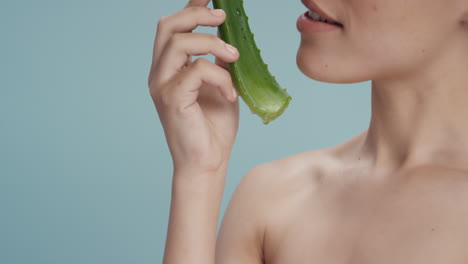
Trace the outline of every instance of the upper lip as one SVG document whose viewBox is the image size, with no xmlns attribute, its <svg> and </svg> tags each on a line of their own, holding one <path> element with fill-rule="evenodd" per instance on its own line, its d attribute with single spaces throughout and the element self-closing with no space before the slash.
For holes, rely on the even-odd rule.
<svg viewBox="0 0 468 264">
<path fill-rule="evenodd" d="M 340 22 L 330 16 L 321 9 L 314 1 L 310 0 L 301 0 L 304 5 L 310 10 L 316 13 L 321 17 L 329 21 L 339 23 L 337 24 L 341 24 Z"/>
</svg>

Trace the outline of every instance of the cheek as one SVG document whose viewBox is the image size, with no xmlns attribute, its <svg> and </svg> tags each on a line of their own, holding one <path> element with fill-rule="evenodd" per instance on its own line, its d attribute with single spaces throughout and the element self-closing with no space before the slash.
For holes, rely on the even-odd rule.
<svg viewBox="0 0 468 264">
<path fill-rule="evenodd" d="M 344 10 L 348 10 L 344 13 L 343 21 L 345 21 L 345 29 L 337 34 L 332 34 L 311 36 L 303 35 L 297 55 L 297 63 L 300 70 L 307 76 L 315 80 L 320 81 L 334 83 L 353 83 L 366 81 L 372 79 L 377 73 L 378 58 L 382 56 L 382 50 L 388 42 L 382 39 L 381 26 L 375 21 L 386 20 L 379 12 L 380 9 L 388 9 L 385 1 L 355 0 L 350 0 L 344 4 L 346 5 Z"/>
<path fill-rule="evenodd" d="M 456 23 L 456 19 L 436 19 L 453 16 L 454 6 L 442 0 L 410 0 L 377 1 L 367 0 L 368 8 L 362 8 L 364 12 L 359 15 L 355 15 L 348 33 L 350 48 L 355 52 L 356 56 L 361 56 L 369 60 L 368 66 L 372 69 L 372 79 L 385 78 L 409 74 L 428 64 L 440 54 L 447 45 L 445 43 L 452 38 Z"/>
<path fill-rule="evenodd" d="M 297 63 L 300 70 L 307 76 L 318 81 L 337 83 L 352 83 L 387 78 L 407 74 L 427 63 L 432 58 L 443 48 L 444 43 L 450 37 L 448 32 L 449 24 L 444 24 L 433 18 L 440 12 L 440 1 L 425 1 L 424 3 L 419 0 L 410 1 L 396 0 L 390 1 L 350 0 L 346 29 L 339 34 L 323 36 L 303 36 L 297 55 Z M 426 7 L 420 7 L 426 2 Z"/>
</svg>

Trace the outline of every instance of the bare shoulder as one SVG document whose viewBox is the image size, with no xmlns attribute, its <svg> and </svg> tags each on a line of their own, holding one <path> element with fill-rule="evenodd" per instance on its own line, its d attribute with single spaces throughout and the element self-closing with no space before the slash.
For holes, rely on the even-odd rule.
<svg viewBox="0 0 468 264">
<path fill-rule="evenodd" d="M 235 190 L 225 214 L 217 245 L 217 263 L 232 264 L 241 262 L 249 264 L 301 262 L 306 252 L 327 255 L 322 245 L 339 244 L 349 249 L 343 236 L 354 237 L 354 230 L 362 230 L 360 224 L 370 220 L 365 217 L 372 212 L 374 222 L 366 224 L 374 224 L 375 230 L 365 227 L 369 237 L 380 237 L 372 235 L 381 232 L 381 224 L 387 225 L 389 215 L 402 221 L 394 221 L 389 237 L 396 234 L 413 223 L 420 228 L 435 226 L 451 226 L 450 234 L 468 234 L 468 227 L 465 223 L 468 218 L 468 209 L 463 202 L 468 198 L 468 174 L 466 170 L 432 164 L 416 167 L 392 176 L 389 182 L 378 180 L 383 178 L 366 172 L 366 161 L 361 161 L 354 155 L 359 137 L 357 136 L 350 140 L 334 147 L 295 154 L 284 158 L 256 166 L 245 175 Z M 425 221 L 416 221 L 419 217 Z M 357 241 L 350 240 L 349 244 Z"/>
<path fill-rule="evenodd" d="M 328 179 L 343 167 L 343 153 L 349 152 L 352 148 L 353 139 L 335 147 L 315 150 L 295 154 L 284 158 L 259 165 L 249 171 L 241 180 L 234 191 L 224 215 L 218 237 L 216 249 L 216 263 L 230 264 L 239 263 L 253 264 L 268 263 L 273 248 L 279 247 L 273 241 L 279 240 L 270 238 L 273 236 L 277 238 L 285 231 L 284 227 L 289 226 L 292 217 L 307 208 L 308 202 L 316 200 L 324 183 L 328 182 Z"/>
<path fill-rule="evenodd" d="M 308 152 L 300 153 L 278 160 L 259 165 L 252 169 L 243 177 L 233 193 L 223 218 L 216 245 L 216 263 L 237 263 L 256 264 L 265 263 L 266 251 L 266 231 L 272 221 L 276 223 L 276 218 L 271 218 L 278 208 L 295 206 L 299 200 L 303 199 L 305 194 L 319 185 L 322 178 L 326 175 L 329 168 L 337 165 L 331 154 L 326 150 L 315 150 Z"/>
<path fill-rule="evenodd" d="M 259 165 L 248 172 L 242 180 L 247 185 L 252 185 L 252 188 L 258 189 L 258 194 L 267 199 L 266 203 L 271 203 L 270 199 L 282 199 L 289 195 L 300 195 L 300 190 L 309 191 L 318 188 L 324 183 L 347 169 L 351 165 L 356 167 L 356 163 L 349 161 L 350 154 L 356 152 L 355 150 L 362 140 L 365 135 L 365 131 L 336 146 L 299 153 L 285 157 L 284 158 Z"/>
<path fill-rule="evenodd" d="M 237 186 L 231 198 L 224 214 L 216 244 L 216 263 L 229 264 L 239 263 L 254 264 L 265 263 L 265 240 L 266 230 L 271 212 L 276 207 L 275 203 L 284 200 L 284 196 L 288 193 L 293 193 L 298 187 L 303 186 L 308 181 L 313 180 L 316 168 L 310 162 L 316 158 L 315 164 L 324 164 L 331 161 L 321 155 L 316 151 L 310 152 L 298 154 L 279 160 L 259 165 L 249 171 L 241 180 Z M 316 159 L 321 159 L 321 163 Z M 309 174 L 310 180 L 307 179 Z"/>
<path fill-rule="evenodd" d="M 344 175 L 348 175 L 357 167 L 356 162 L 350 162 L 350 158 L 364 136 L 363 132 L 338 145 L 329 148 L 319 149 L 299 153 L 256 166 L 245 175 L 238 187 L 239 190 L 248 189 L 262 208 L 262 214 L 266 216 L 262 221 L 268 225 L 273 221 L 281 221 L 281 214 L 290 210 L 301 210 L 300 207 L 308 206 L 307 202 L 320 199 L 319 195 L 324 195 L 343 184 Z"/>
<path fill-rule="evenodd" d="M 245 176 L 246 180 L 262 188 L 263 195 L 267 197 L 276 197 L 280 198 L 279 195 L 285 195 L 288 193 L 297 193 L 298 189 L 311 187 L 321 183 L 330 172 L 340 166 L 340 161 L 327 149 L 320 149 L 296 154 L 277 160 L 262 164 L 254 168 Z"/>
</svg>

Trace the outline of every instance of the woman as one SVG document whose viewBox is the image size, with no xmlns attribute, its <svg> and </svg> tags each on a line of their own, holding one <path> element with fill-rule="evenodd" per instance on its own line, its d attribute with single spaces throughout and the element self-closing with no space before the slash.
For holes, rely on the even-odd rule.
<svg viewBox="0 0 468 264">
<path fill-rule="evenodd" d="M 305 8 L 342 25 L 332 30 L 317 30 L 307 13 L 299 18 L 297 26 L 301 35 L 301 44 L 297 54 L 297 65 L 306 76 L 319 81 L 335 83 L 350 83 L 372 80 L 372 114 L 369 128 L 341 145 L 330 148 L 302 153 L 256 167 L 243 178 L 232 197 L 216 240 L 217 223 L 229 157 L 238 126 L 238 99 L 225 65 L 236 60 L 240 53 L 215 36 L 190 32 L 198 26 L 217 26 L 225 20 L 224 12 L 207 8 L 208 0 L 191 0 L 184 9 L 160 20 L 156 36 L 152 67 L 149 79 L 150 90 L 162 123 L 174 163 L 173 188 L 169 225 L 164 264 L 222 264 L 349 263 L 468 263 L 468 103 L 468 0 L 462 0 L 303 0 Z M 217 57 L 215 65 L 203 59 L 191 60 L 191 56 L 209 53 Z"/>
</svg>

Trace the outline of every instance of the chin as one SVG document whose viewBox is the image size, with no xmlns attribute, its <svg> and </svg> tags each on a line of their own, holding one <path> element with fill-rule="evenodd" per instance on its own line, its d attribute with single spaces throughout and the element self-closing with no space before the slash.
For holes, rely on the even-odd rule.
<svg viewBox="0 0 468 264">
<path fill-rule="evenodd" d="M 357 69 L 361 69 L 364 67 L 359 67 L 355 65 L 346 65 L 342 59 L 336 58 L 324 58 L 327 56 L 313 56 L 313 54 L 307 54 L 307 52 L 302 52 L 299 48 L 296 58 L 296 62 L 299 69 L 304 75 L 316 81 L 329 83 L 344 84 L 357 83 L 371 80 L 370 76 L 363 71 L 357 71 Z"/>
</svg>

